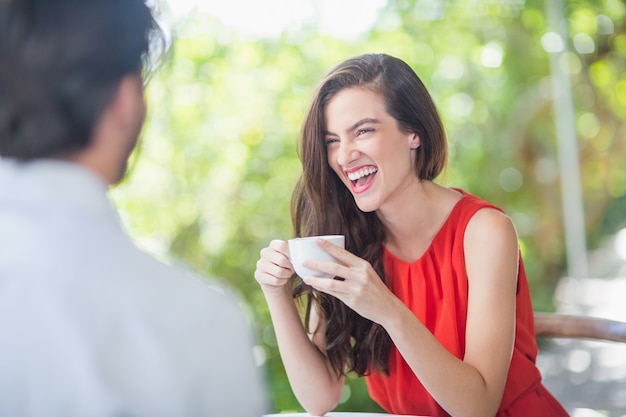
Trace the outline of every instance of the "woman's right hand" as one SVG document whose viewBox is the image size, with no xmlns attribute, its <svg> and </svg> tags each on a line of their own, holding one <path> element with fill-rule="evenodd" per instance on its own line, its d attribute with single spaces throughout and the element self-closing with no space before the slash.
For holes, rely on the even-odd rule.
<svg viewBox="0 0 626 417">
<path fill-rule="evenodd" d="M 313 308 L 309 323 L 315 331 L 312 335 L 305 330 L 298 309 L 297 302 L 293 300 L 289 283 L 294 274 L 287 241 L 272 240 L 268 246 L 260 251 L 260 258 L 257 263 L 254 277 L 261 287 L 267 302 L 282 361 L 295 396 L 303 407 L 311 415 L 320 416 L 336 407 L 340 400 L 344 381 L 344 376 L 337 377 L 323 352 L 325 347 L 325 326 L 323 322 L 318 323 L 318 318 Z"/>
<path fill-rule="evenodd" d="M 260 258 L 257 262 L 254 276 L 264 292 L 282 291 L 284 286 L 289 282 L 294 272 L 293 267 L 289 259 L 289 252 L 288 243 L 283 240 L 272 240 L 267 248 L 263 248 L 260 252 Z"/>
</svg>

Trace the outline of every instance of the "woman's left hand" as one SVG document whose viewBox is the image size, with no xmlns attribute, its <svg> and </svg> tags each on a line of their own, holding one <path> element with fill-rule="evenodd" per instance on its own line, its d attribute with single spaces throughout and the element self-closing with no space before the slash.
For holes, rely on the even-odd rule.
<svg viewBox="0 0 626 417">
<path fill-rule="evenodd" d="M 336 297 L 360 315 L 381 325 L 385 317 L 388 317 L 392 307 L 398 300 L 384 283 L 369 262 L 323 239 L 318 239 L 317 244 L 339 261 L 339 263 L 309 259 L 302 264 L 307 268 L 317 270 L 330 274 L 340 279 L 332 279 L 309 276 L 303 277 L 303 281 L 317 290 Z"/>
</svg>

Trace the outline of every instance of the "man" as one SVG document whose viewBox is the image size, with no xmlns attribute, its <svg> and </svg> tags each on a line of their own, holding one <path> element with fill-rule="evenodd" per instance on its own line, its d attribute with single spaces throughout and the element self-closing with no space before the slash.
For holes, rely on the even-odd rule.
<svg viewBox="0 0 626 417">
<path fill-rule="evenodd" d="M 252 334 L 237 299 L 225 287 L 193 277 L 187 272 L 163 265 L 135 248 L 123 230 L 105 192 L 122 177 L 144 121 L 143 62 L 162 35 L 143 0 L 0 0 L 0 416 L 25 417 L 173 416 L 258 417 L 266 411 L 266 393 L 252 357 Z"/>
</svg>

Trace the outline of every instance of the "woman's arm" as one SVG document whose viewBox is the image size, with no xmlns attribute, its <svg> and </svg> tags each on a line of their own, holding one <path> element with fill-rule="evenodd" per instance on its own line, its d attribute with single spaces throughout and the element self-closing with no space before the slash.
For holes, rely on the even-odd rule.
<svg viewBox="0 0 626 417">
<path fill-rule="evenodd" d="M 395 345 L 420 381 L 437 402 L 450 414 L 456 416 L 482 417 L 495 415 L 501 401 L 513 347 L 515 330 L 515 300 L 518 264 L 518 245 L 515 230 L 509 218 L 495 209 L 481 209 L 470 220 L 466 231 L 464 245 L 469 291 L 465 357 L 461 360 L 446 350 L 408 308 L 388 290 L 365 261 L 320 242 L 323 247 L 345 265 L 334 265 L 310 264 L 306 266 L 345 277 L 345 281 L 321 280 L 307 277 L 307 283 L 320 290 L 336 296 L 360 314 L 382 325 L 387 331 Z"/>
<path fill-rule="evenodd" d="M 310 328 L 315 330 L 309 337 L 303 325 L 295 302 L 292 296 L 288 283 L 293 272 L 289 259 L 287 243 L 283 241 L 272 241 L 269 247 L 262 250 L 255 274 L 255 278 L 260 284 L 267 302 L 275 332 L 280 353 L 292 390 L 303 408 L 312 415 L 322 415 L 336 407 L 339 402 L 345 377 L 336 375 L 323 352 L 325 344 L 325 326 L 321 324 L 313 309 L 311 316 Z"/>
<path fill-rule="evenodd" d="M 464 243 L 469 292 L 466 332 L 466 348 L 463 360 L 459 360 L 448 352 L 430 333 L 409 310 L 398 308 L 401 320 L 390 320 L 385 327 L 402 355 L 428 391 L 447 412 L 455 416 L 495 416 L 501 402 L 513 348 L 515 331 L 515 300 L 518 266 L 518 246 L 516 233 L 509 218 L 494 209 L 482 209 L 474 216 L 468 225 Z"/>
</svg>

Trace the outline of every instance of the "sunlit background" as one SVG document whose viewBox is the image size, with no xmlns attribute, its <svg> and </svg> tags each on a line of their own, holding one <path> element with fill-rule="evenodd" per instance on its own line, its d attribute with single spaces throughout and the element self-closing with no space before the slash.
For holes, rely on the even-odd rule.
<svg viewBox="0 0 626 417">
<path fill-rule="evenodd" d="M 297 31 L 304 25 L 314 25 L 319 33 L 345 39 L 353 38 L 358 35 L 367 32 L 376 22 L 379 10 L 386 4 L 386 0 L 368 0 L 364 1 L 354 0 L 268 0 L 261 2 L 249 0 L 218 1 L 182 0 L 169 0 L 167 5 L 169 20 L 174 22 L 186 19 L 191 15 L 200 14 L 209 15 L 219 20 L 222 25 L 234 29 L 240 37 L 251 39 L 258 38 L 278 38 L 286 31 Z"/>
<path fill-rule="evenodd" d="M 301 410 L 288 386 L 277 351 L 266 305 L 252 275 L 260 251 L 271 239 L 291 237 L 289 197 L 301 169 L 295 148 L 302 120 L 317 81 L 340 60 L 365 52 L 385 52 L 406 60 L 430 89 L 444 119 L 450 146 L 450 164 L 440 183 L 465 189 L 502 207 L 512 218 L 518 230 L 536 310 L 557 310 L 563 302 L 577 302 L 577 296 L 557 288 L 569 280 L 601 280 L 604 285 L 626 275 L 626 7 L 621 0 L 540 1 L 536 0 L 263 0 L 196 1 L 173 0 L 161 4 L 162 20 L 174 40 L 168 58 L 147 87 L 149 115 L 128 179 L 111 192 L 131 233 L 140 246 L 168 262 L 183 262 L 195 269 L 228 282 L 242 294 L 258 332 L 258 357 L 267 371 L 275 406 L 278 411 Z M 339 410 L 380 410 L 368 398 L 361 380 L 349 379 Z"/>
</svg>

